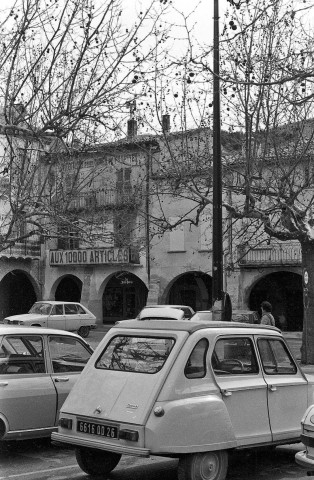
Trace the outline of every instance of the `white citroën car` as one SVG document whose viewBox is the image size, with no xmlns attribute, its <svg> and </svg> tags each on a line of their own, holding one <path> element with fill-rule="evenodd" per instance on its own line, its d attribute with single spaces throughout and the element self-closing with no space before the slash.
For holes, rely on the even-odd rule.
<svg viewBox="0 0 314 480">
<path fill-rule="evenodd" d="M 224 480 L 227 474 L 228 454 L 232 449 L 289 443 L 299 441 L 301 432 L 300 421 L 307 406 L 313 402 L 313 385 L 302 372 L 290 352 L 279 330 L 274 327 L 224 322 L 193 323 L 183 320 L 131 320 L 118 323 L 108 332 L 97 348 L 61 409 L 58 432 L 52 434 L 53 440 L 76 447 L 76 458 L 82 470 L 91 475 L 105 475 L 115 468 L 122 454 L 141 456 L 159 455 L 179 458 L 178 474 L 179 480 Z"/>
</svg>

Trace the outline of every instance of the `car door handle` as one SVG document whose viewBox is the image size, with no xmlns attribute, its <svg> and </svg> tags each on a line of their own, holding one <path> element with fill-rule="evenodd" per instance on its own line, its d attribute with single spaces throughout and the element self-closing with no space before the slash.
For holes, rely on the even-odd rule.
<svg viewBox="0 0 314 480">
<path fill-rule="evenodd" d="M 222 390 L 221 391 L 222 395 L 226 397 L 231 396 L 232 394 L 232 392 L 228 390 L 224 390 L 226 389 Z"/>
<path fill-rule="evenodd" d="M 269 391 L 272 391 L 273 392 L 277 390 L 277 387 L 273 385 L 269 385 L 268 387 Z"/>
<path fill-rule="evenodd" d="M 59 383 L 64 382 L 65 382 L 69 381 L 69 377 L 56 377 L 54 378 L 55 382 L 61 382 Z"/>
<path fill-rule="evenodd" d="M 8 385 L 8 382 L 0 382 L 0 387 L 4 387 Z"/>
</svg>

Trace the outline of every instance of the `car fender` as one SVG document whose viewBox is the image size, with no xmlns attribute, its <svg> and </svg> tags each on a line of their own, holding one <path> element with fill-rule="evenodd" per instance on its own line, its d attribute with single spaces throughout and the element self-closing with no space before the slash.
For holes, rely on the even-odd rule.
<svg viewBox="0 0 314 480">
<path fill-rule="evenodd" d="M 210 394 L 191 398 L 187 398 L 170 401 L 156 402 L 146 424 L 145 435 L 145 447 L 150 449 L 152 454 L 181 454 L 224 449 L 233 448 L 237 446 L 236 440 L 228 412 L 224 403 L 217 395 Z M 157 407 L 157 415 L 160 414 L 160 410 L 165 413 L 161 416 L 154 415 Z"/>
<path fill-rule="evenodd" d="M 0 440 L 4 439 L 9 430 L 9 423 L 6 417 L 6 416 L 1 413 L 0 414 Z"/>
</svg>

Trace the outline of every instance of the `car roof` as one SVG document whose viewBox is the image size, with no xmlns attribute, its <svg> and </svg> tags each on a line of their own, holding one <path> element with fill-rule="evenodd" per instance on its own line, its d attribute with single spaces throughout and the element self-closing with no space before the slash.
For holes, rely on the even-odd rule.
<svg viewBox="0 0 314 480">
<path fill-rule="evenodd" d="M 142 309 L 149 308 L 176 308 L 174 309 L 183 308 L 187 308 L 191 310 L 194 310 L 189 306 L 183 305 L 179 305 L 165 304 L 161 305 L 157 304 L 159 305 L 147 305 Z"/>
<path fill-rule="evenodd" d="M 71 336 L 77 338 L 81 338 L 80 336 L 74 333 L 57 329 L 42 327 L 29 326 L 25 325 L 24 326 L 14 325 L 13 326 L 5 324 L 0 324 L 0 335 L 15 334 L 42 334 L 46 335 L 50 334 L 66 336 Z"/>
<path fill-rule="evenodd" d="M 137 318 L 142 321 L 147 318 L 151 318 L 156 319 L 156 318 L 165 319 L 171 319 L 180 320 L 184 317 L 184 313 L 182 310 L 175 308 L 171 307 L 173 308 L 168 307 L 159 309 L 155 307 L 151 308 L 152 307 L 145 307 L 140 313 Z"/>
<path fill-rule="evenodd" d="M 80 304 L 81 306 L 80 302 L 61 301 L 49 300 L 40 300 L 35 302 L 36 304 L 39 303 L 57 304 Z"/>
<path fill-rule="evenodd" d="M 213 311 L 211 310 L 196 310 L 195 315 L 198 313 L 213 313 Z"/>
<path fill-rule="evenodd" d="M 280 329 L 268 325 L 226 322 L 218 321 L 202 322 L 192 322 L 184 320 L 140 320 L 125 320 L 116 322 L 112 329 L 139 329 L 173 331 L 186 331 L 191 334 L 197 330 L 208 329 L 220 329 L 222 333 L 226 333 L 226 330 L 237 330 L 243 333 L 255 333 L 254 332 L 259 333 L 266 330 L 280 333 Z"/>
</svg>

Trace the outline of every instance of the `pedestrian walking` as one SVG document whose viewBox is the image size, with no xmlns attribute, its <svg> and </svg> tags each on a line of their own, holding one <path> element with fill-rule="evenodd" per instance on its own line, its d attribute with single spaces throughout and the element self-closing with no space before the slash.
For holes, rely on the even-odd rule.
<svg viewBox="0 0 314 480">
<path fill-rule="evenodd" d="M 262 315 L 260 324 L 275 326 L 275 320 L 271 312 L 272 310 L 272 305 L 267 301 L 263 301 L 261 304 Z"/>
</svg>

